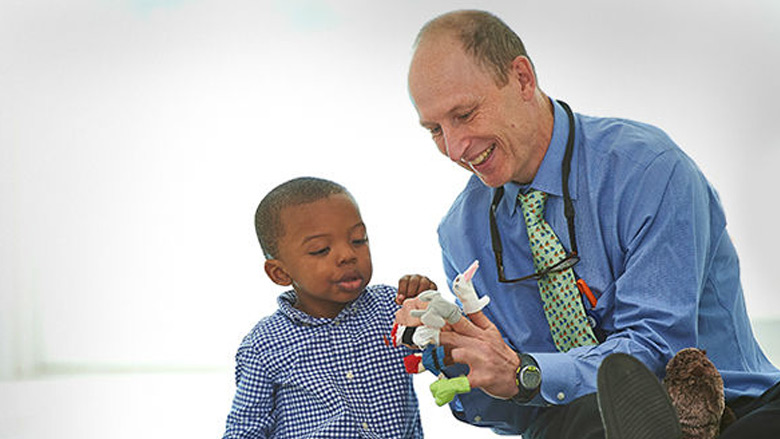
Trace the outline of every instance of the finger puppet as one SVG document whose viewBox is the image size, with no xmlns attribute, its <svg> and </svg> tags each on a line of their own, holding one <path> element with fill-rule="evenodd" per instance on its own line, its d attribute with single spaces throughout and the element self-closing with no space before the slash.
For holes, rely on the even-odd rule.
<svg viewBox="0 0 780 439">
<path fill-rule="evenodd" d="M 417 295 L 419 300 L 427 304 L 425 309 L 410 310 L 410 316 L 420 318 L 422 326 L 406 326 L 395 323 L 390 338 L 394 347 L 402 345 L 415 349 L 423 349 L 423 352 L 410 354 L 403 359 L 407 373 L 418 373 L 428 370 L 438 375 L 438 379 L 429 386 L 437 405 L 441 406 L 451 401 L 458 394 L 471 392 L 471 388 L 467 377 L 446 378 L 440 371 L 444 366 L 444 348 L 439 345 L 439 335 L 441 330 L 447 323 L 454 325 L 458 323 L 462 316 L 461 310 L 456 304 L 444 299 L 438 291 L 429 290 Z M 464 272 L 457 275 L 452 284 L 452 290 L 463 306 L 463 312 L 469 315 L 481 312 L 491 299 L 487 296 L 479 297 L 473 285 L 472 279 L 480 264 L 476 259 Z"/>
<path fill-rule="evenodd" d="M 445 367 L 444 360 L 445 354 L 443 346 L 437 346 L 429 345 L 420 353 L 414 353 L 409 355 L 404 358 L 404 362 L 407 373 L 417 374 L 427 370 L 437 375 L 441 374 L 441 369 Z"/>
<path fill-rule="evenodd" d="M 463 311 L 469 315 L 479 312 L 490 302 L 490 298 L 486 296 L 480 298 L 475 290 L 472 280 L 479 267 L 479 261 L 475 260 L 464 272 L 457 275 L 452 283 L 452 290 L 458 298 L 463 306 Z M 471 386 L 467 376 L 461 376 L 454 378 L 447 378 L 440 372 L 439 379 L 430 384 L 430 388 L 437 405 L 441 406 L 448 403 L 457 395 L 463 393 L 467 393 L 471 391 Z M 454 325 L 460 320 L 460 313 L 453 315 L 449 319 L 446 314 L 442 313 L 439 316 Z M 440 320 L 435 320 L 428 317 L 428 319 L 443 325 Z M 442 305 L 440 305 L 443 310 L 448 310 Z M 412 317 L 417 312 L 412 311 Z M 424 320 L 423 323 L 427 324 Z"/>
<path fill-rule="evenodd" d="M 435 399 L 436 405 L 441 406 L 452 401 L 455 395 L 470 392 L 471 388 L 467 376 L 461 376 L 454 378 L 444 378 L 440 375 L 440 379 L 436 380 L 430 385 L 430 389 Z"/>
<path fill-rule="evenodd" d="M 663 379 L 663 383 L 678 414 L 684 439 L 709 439 L 718 437 L 720 431 L 736 418 L 730 408 L 725 406 L 723 382 L 722 377 L 713 364 L 706 356 L 706 352 L 696 348 L 685 348 L 678 352 L 669 362 L 666 367 L 666 375 Z"/>
<path fill-rule="evenodd" d="M 413 317 L 418 317 L 425 326 L 438 330 L 442 328 L 447 323 L 454 324 L 458 322 L 462 316 L 460 308 L 455 304 L 441 297 L 441 293 L 435 290 L 429 290 L 420 294 L 418 297 L 420 301 L 428 303 L 427 307 L 423 309 L 412 310 L 409 314 Z"/>
<path fill-rule="evenodd" d="M 479 267 L 479 261 L 475 260 L 467 270 L 463 273 L 457 275 L 452 284 L 452 289 L 454 293 L 462 303 L 464 312 L 468 315 L 481 311 L 490 301 L 489 296 L 478 297 L 472 282 L 472 278 Z"/>
<path fill-rule="evenodd" d="M 466 271 L 458 275 L 453 282 L 452 289 L 454 293 L 462 303 L 464 312 L 469 315 L 479 312 L 489 303 L 489 297 L 485 296 L 479 298 L 473 285 L 472 279 L 479 266 L 478 260 L 475 260 Z M 454 378 L 445 378 L 444 374 L 439 374 L 439 379 L 430 385 L 430 389 L 434 397 L 436 404 L 440 406 L 450 402 L 458 394 L 467 393 L 471 391 L 470 383 L 466 376 L 461 376 Z M 459 321 L 460 315 L 453 321 L 449 321 L 452 325 Z"/>
<path fill-rule="evenodd" d="M 440 330 L 435 328 L 431 328 L 427 326 L 406 326 L 395 323 L 391 331 L 392 347 L 397 347 L 400 345 L 404 345 L 410 348 L 422 350 L 429 344 L 439 345 L 439 336 Z"/>
</svg>

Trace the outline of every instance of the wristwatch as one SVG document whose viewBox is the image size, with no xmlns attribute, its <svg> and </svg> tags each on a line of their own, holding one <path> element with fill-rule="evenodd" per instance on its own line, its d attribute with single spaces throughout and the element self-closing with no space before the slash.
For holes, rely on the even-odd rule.
<svg viewBox="0 0 780 439">
<path fill-rule="evenodd" d="M 540 370 L 535 360 L 529 354 L 518 354 L 520 361 L 520 366 L 516 369 L 515 380 L 519 391 L 512 399 L 514 402 L 523 404 L 528 402 L 539 393 L 542 378 Z"/>
</svg>

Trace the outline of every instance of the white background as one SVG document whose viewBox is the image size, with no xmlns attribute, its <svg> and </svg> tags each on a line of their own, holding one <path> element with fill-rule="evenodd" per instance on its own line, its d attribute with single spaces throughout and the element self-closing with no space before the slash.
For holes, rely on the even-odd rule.
<svg viewBox="0 0 780 439">
<path fill-rule="evenodd" d="M 777 250 L 780 245 L 775 171 L 780 161 L 776 103 L 780 89 L 780 4 L 771 0 L 719 1 L 399 1 L 33 0 L 0 0 L 0 379 L 0 438 L 33 438 L 55 432 L 61 437 L 219 437 L 233 393 L 232 358 L 240 339 L 260 317 L 272 313 L 280 289 L 266 279 L 253 227 L 253 212 L 261 197 L 278 183 L 302 175 L 322 176 L 345 184 L 357 198 L 369 230 L 375 269 L 373 283 L 394 283 L 403 273 L 424 272 L 444 286 L 435 234 L 436 224 L 469 176 L 439 154 L 418 121 L 406 91 L 406 72 L 416 31 L 427 19 L 456 8 L 481 8 L 496 13 L 521 35 L 535 64 L 543 90 L 585 114 L 634 118 L 663 127 L 698 163 L 721 194 L 733 238 L 741 256 L 746 299 L 751 316 L 759 321 L 780 318 L 780 297 L 776 292 Z M 441 437 L 462 427 L 429 400 L 426 377 L 417 377 L 427 437 Z M 104 428 L 124 426 L 106 436 Z"/>
</svg>

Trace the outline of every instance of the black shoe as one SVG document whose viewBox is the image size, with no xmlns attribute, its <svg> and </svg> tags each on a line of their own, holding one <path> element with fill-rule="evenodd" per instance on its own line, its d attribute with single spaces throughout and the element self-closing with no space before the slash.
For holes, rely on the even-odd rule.
<svg viewBox="0 0 780 439">
<path fill-rule="evenodd" d="M 607 439 L 680 439 L 682 435 L 677 414 L 667 394 L 660 381 L 647 367 L 634 357 L 621 353 L 614 353 L 604 359 L 598 371 L 597 392 L 598 404 Z"/>
</svg>

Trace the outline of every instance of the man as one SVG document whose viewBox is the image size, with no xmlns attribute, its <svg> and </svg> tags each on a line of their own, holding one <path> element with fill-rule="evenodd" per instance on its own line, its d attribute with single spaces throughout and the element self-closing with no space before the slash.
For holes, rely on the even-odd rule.
<svg viewBox="0 0 780 439">
<path fill-rule="evenodd" d="M 686 346 L 704 349 L 723 377 L 726 401 L 739 418 L 720 437 L 779 437 L 780 401 L 767 391 L 780 380 L 780 372 L 768 361 L 752 335 L 740 283 L 737 255 L 725 228 L 725 218 L 718 196 L 692 161 L 659 129 L 633 121 L 589 117 L 572 113 L 565 103 L 551 99 L 540 89 L 532 63 L 519 37 L 494 15 L 479 11 L 455 11 L 431 20 L 419 33 L 409 72 L 409 90 L 422 126 L 429 130 L 440 152 L 474 174 L 439 226 L 439 238 L 449 282 L 476 258 L 482 267 L 473 279 L 476 290 L 492 298 L 482 318 L 439 336 L 453 362 L 467 366 L 472 392 L 458 396 L 451 404 L 454 415 L 464 421 L 506 433 L 535 438 L 576 437 L 604 437 L 596 398 L 598 368 L 610 354 L 628 353 L 660 377 L 668 360 Z M 451 377 L 466 370 L 456 365 L 446 372 Z"/>
</svg>

